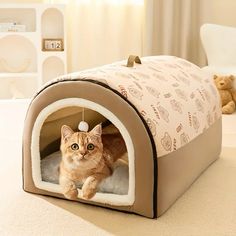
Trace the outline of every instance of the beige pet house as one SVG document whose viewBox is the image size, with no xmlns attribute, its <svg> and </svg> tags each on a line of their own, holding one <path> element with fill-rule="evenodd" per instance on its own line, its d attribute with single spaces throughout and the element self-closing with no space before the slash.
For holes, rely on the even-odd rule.
<svg viewBox="0 0 236 236">
<path fill-rule="evenodd" d="M 25 122 L 23 142 L 23 183 L 24 191 L 63 198 L 59 185 L 51 182 L 44 181 L 42 177 L 42 161 L 53 153 L 59 150 L 60 142 L 60 129 L 63 124 L 69 125 L 76 130 L 82 115 L 81 111 L 85 108 L 85 118 L 91 127 L 101 122 L 105 125 L 108 121 L 115 125 L 123 137 L 127 147 L 128 163 L 128 178 L 122 180 L 122 175 L 119 182 L 128 181 L 128 190 L 126 194 L 117 194 L 110 192 L 97 192 L 93 198 L 87 201 L 78 196 L 78 201 L 123 211 L 136 213 L 151 218 L 158 217 L 168 209 L 189 187 L 194 181 L 212 162 L 218 158 L 221 148 L 221 119 L 220 100 L 212 79 L 197 66 L 185 60 L 170 56 L 164 56 L 144 57 L 139 61 L 137 57 L 131 56 L 127 66 L 125 61 L 120 62 L 89 70 L 63 76 L 52 81 L 39 91 L 30 104 Z M 140 64 L 136 64 L 132 67 L 134 60 Z"/>
</svg>

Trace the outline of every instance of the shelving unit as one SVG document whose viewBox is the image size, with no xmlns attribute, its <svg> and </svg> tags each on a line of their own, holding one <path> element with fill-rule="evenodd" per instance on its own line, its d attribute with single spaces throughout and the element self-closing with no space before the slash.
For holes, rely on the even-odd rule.
<svg viewBox="0 0 236 236">
<path fill-rule="evenodd" d="M 19 98 L 26 98 L 30 97 L 45 83 L 54 78 L 67 72 L 66 45 L 64 14 L 65 10 L 64 5 L 56 4 L 0 4 L 0 23 L 4 23 L 15 22 L 21 25 L 25 25 L 25 32 L 0 32 L 0 99 Z M 63 51 L 43 51 L 43 39 L 61 39 L 63 42 Z"/>
</svg>

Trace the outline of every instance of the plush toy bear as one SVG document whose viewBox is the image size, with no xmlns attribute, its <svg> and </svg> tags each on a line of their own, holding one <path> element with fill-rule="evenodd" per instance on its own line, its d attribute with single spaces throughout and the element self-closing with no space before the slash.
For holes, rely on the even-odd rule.
<svg viewBox="0 0 236 236">
<path fill-rule="evenodd" d="M 221 98 L 222 108 L 222 113 L 225 114 L 231 114 L 235 111 L 236 103 L 236 92 L 233 88 L 233 84 L 234 76 L 230 75 L 231 76 L 220 76 L 214 75 L 214 81 L 217 88 L 219 92 Z"/>
</svg>

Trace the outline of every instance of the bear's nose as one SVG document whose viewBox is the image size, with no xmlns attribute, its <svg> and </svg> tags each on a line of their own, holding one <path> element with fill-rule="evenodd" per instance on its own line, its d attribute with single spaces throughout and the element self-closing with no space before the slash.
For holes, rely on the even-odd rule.
<svg viewBox="0 0 236 236">
<path fill-rule="evenodd" d="M 224 82 L 220 82 L 220 85 L 224 85 Z"/>
</svg>

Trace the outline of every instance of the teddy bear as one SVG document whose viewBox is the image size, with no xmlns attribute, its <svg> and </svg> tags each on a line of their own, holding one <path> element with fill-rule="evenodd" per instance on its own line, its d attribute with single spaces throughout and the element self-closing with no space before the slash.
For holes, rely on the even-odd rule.
<svg viewBox="0 0 236 236">
<path fill-rule="evenodd" d="M 222 113 L 225 114 L 231 114 L 235 111 L 236 103 L 236 90 L 233 89 L 233 83 L 234 77 L 233 75 L 227 76 L 220 76 L 214 75 L 214 81 L 220 95 L 221 99 L 222 109 Z"/>
</svg>

